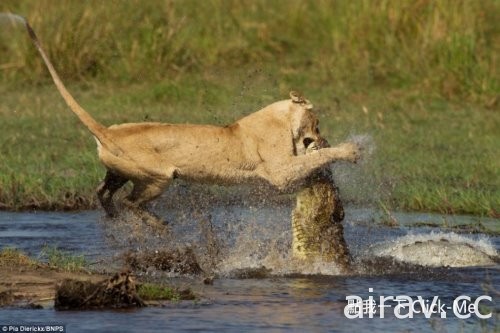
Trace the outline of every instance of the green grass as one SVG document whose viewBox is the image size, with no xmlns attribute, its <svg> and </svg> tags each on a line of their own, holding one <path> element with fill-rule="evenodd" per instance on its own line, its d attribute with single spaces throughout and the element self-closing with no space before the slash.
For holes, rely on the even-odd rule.
<svg viewBox="0 0 500 333">
<path fill-rule="evenodd" d="M 499 17 L 500 2 L 494 0 L 476 1 L 472 0 L 408 1 L 318 1 L 258 0 L 247 2 L 218 0 L 152 1 L 127 1 L 111 4 L 100 1 L 29 1 L 3 0 L 0 5 L 0 10 L 18 13 L 27 17 L 44 43 L 51 58 L 57 59 L 57 66 L 66 79 L 86 80 L 94 78 L 140 82 L 182 76 L 188 72 L 200 73 L 208 68 L 231 69 L 243 66 L 260 67 L 275 63 L 281 73 L 303 72 L 304 83 L 312 80 L 321 86 L 326 82 L 359 90 L 381 85 L 407 91 L 424 91 L 429 94 L 450 98 L 463 97 L 488 104 L 499 92 L 498 55 L 500 51 Z M 20 81 L 39 82 L 48 76 L 45 69 L 22 28 L 2 20 L 0 56 L 3 82 Z"/>
<path fill-rule="evenodd" d="M 342 106 L 335 109 L 332 95 L 316 90 L 307 93 L 318 107 L 322 131 L 331 143 L 339 143 L 353 134 L 370 134 L 376 151 L 361 167 L 339 166 L 348 170 L 348 177 L 339 177 L 338 181 L 344 200 L 362 204 L 382 201 L 391 209 L 447 212 L 494 216 L 499 212 L 500 193 L 499 160 L 497 154 L 498 131 L 500 119 L 499 113 L 469 104 L 459 105 L 442 100 L 415 101 L 401 100 L 385 95 L 336 95 Z M 76 203 L 84 207 L 94 204 L 94 190 L 105 172 L 96 158 L 95 144 L 90 135 L 65 106 L 51 85 L 40 87 L 28 87 L 23 91 L 9 91 L 0 108 L 3 124 L 1 169 L 8 171 L 0 173 L 0 201 L 8 208 L 39 207 L 61 209 Z M 243 83 L 236 76 L 234 85 L 217 85 L 214 78 L 177 81 L 174 86 L 181 92 L 193 91 L 192 98 L 171 92 L 173 84 L 168 81 L 155 84 L 134 85 L 128 87 L 112 86 L 74 87 L 75 95 L 99 120 L 107 124 L 126 121 L 206 122 L 220 124 L 227 123 L 286 94 L 273 87 L 254 87 L 250 93 L 242 96 L 237 92 Z M 197 90 L 206 97 L 195 97 Z"/>
<path fill-rule="evenodd" d="M 79 271 L 83 269 L 87 266 L 87 261 L 83 255 L 73 255 L 53 246 L 44 246 L 40 255 L 41 258 L 46 258 L 47 262 L 50 266 L 65 270 L 71 272 Z"/>
<path fill-rule="evenodd" d="M 184 297 L 176 289 L 168 286 L 161 285 L 149 283 L 139 285 L 137 292 L 138 296 L 142 299 L 146 301 L 157 300 L 163 300 L 180 301 Z"/>
<path fill-rule="evenodd" d="M 224 1 L 178 1 L 119 2 L 116 6 L 105 2 L 1 1 L 0 11 L 12 11 L 28 17 L 65 81 L 77 99 L 97 119 L 105 124 L 135 121 L 154 121 L 226 124 L 271 102 L 287 97 L 290 89 L 301 90 L 317 107 L 323 133 L 333 145 L 355 134 L 368 134 L 375 151 L 361 167 L 336 166 L 343 200 L 361 205 L 381 203 L 387 209 L 430 211 L 495 216 L 500 215 L 500 160 L 498 152 L 500 120 L 498 55 L 500 51 L 499 0 L 429 2 L 382 1 L 254 1 L 247 3 Z M 69 209 L 95 207 L 94 190 L 105 172 L 96 159 L 95 142 L 63 103 L 23 29 L 0 21 L 0 209 Z"/>
<path fill-rule="evenodd" d="M 58 268 L 66 271 L 73 272 L 81 270 L 87 266 L 87 262 L 83 255 L 73 255 L 66 252 L 53 246 L 44 246 L 38 258 L 32 258 L 21 251 L 22 250 L 7 247 L 0 250 L 0 267 L 33 267 L 40 264 L 40 259 L 46 261 L 49 266 Z"/>
</svg>

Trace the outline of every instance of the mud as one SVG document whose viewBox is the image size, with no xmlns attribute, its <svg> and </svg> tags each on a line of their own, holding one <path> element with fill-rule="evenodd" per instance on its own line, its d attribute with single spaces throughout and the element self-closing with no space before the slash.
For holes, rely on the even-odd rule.
<svg viewBox="0 0 500 333">
<path fill-rule="evenodd" d="M 6 290 L 0 292 L 0 307 L 3 307 L 13 303 L 15 299 L 14 300 L 14 296 L 12 290 Z"/>
<path fill-rule="evenodd" d="M 143 307 L 147 305 L 137 294 L 137 286 L 135 280 L 128 271 L 121 273 L 117 273 L 110 278 L 95 283 L 90 281 L 85 281 L 73 279 L 66 279 L 57 284 L 54 305 L 55 310 L 76 310 L 99 309 L 120 308 Z"/>
<path fill-rule="evenodd" d="M 163 271 L 182 274 L 197 275 L 203 272 L 199 264 L 195 254 L 192 249 L 188 248 L 183 249 L 165 250 L 144 251 L 139 253 L 128 252 L 124 255 L 125 263 L 131 269 L 135 271 L 147 272 L 153 269 Z"/>
<path fill-rule="evenodd" d="M 0 265 L 0 307 L 27 307 L 34 308 L 51 306 L 54 300 L 55 287 L 58 282 L 67 279 L 75 279 L 85 281 L 99 281 L 108 276 L 104 274 L 92 274 L 83 271 L 79 272 L 67 272 L 56 269 L 44 264 L 38 264 L 34 265 L 17 265 L 13 266 L 5 265 Z"/>
<path fill-rule="evenodd" d="M 229 275 L 229 277 L 237 279 L 261 279 L 268 278 L 272 276 L 272 269 L 269 269 L 264 266 L 259 266 L 261 267 L 254 268 L 236 269 L 232 271 Z"/>
<path fill-rule="evenodd" d="M 17 251 L 1 251 L 0 256 L 0 308 L 10 307 L 35 309 L 53 307 L 57 310 L 73 310 L 127 308 L 160 305 L 161 298 L 142 300 L 137 293 L 138 288 L 145 280 L 136 281 L 131 272 L 127 271 L 115 274 L 94 272 L 83 270 L 72 272 L 62 270 L 44 263 L 40 263 Z M 187 261 L 181 262 L 182 252 L 160 253 L 142 258 L 134 257 L 136 268 L 148 267 L 153 263 L 157 265 L 159 269 L 168 267 L 179 270 L 182 266 L 184 271 L 191 271 L 199 270 L 199 266 L 193 261 L 187 265 Z M 189 288 L 175 291 L 178 300 L 192 300 L 195 296 Z"/>
</svg>

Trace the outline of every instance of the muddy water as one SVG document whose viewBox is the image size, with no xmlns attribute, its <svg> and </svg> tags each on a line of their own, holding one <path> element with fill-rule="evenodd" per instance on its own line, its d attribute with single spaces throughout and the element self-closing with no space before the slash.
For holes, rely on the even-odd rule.
<svg viewBox="0 0 500 333">
<path fill-rule="evenodd" d="M 347 209 L 345 223 L 346 239 L 355 258 L 365 257 L 360 265 L 371 266 L 363 272 L 362 266 L 354 275 L 339 275 L 335 265 L 320 263 L 307 267 L 298 265 L 290 259 L 290 207 L 221 207 L 213 207 L 209 213 L 201 214 L 189 207 L 163 212 L 170 222 L 171 235 L 162 239 L 147 230 L 142 232 L 131 226 L 133 221 L 112 222 L 101 219 L 101 212 L 61 213 L 0 213 L 0 247 L 16 247 L 36 256 L 44 245 L 52 245 L 77 254 L 83 254 L 98 267 L 120 266 L 115 253 L 128 249 L 136 250 L 169 246 L 194 246 L 199 257 L 218 256 L 214 271 L 219 277 L 211 286 L 202 285 L 199 278 L 155 273 L 158 279 L 181 285 L 191 285 L 202 298 L 196 302 L 184 302 L 130 311 L 107 311 L 57 312 L 51 309 L 36 310 L 0 309 L 0 324 L 49 323 L 65 324 L 68 332 L 103 332 L 224 331 L 329 332 L 401 331 L 430 332 L 480 331 L 485 328 L 491 331 L 498 329 L 500 276 L 500 265 L 459 268 L 419 268 L 408 264 L 392 265 L 388 262 L 375 260 L 376 253 L 369 253 L 375 244 L 397 246 L 399 240 L 447 239 L 451 243 L 468 242 L 468 246 L 481 251 L 499 251 L 500 237 L 481 234 L 457 234 L 431 227 L 410 227 L 417 222 L 465 221 L 476 225 L 476 220 L 466 217 L 401 214 L 396 217 L 403 222 L 400 227 L 387 227 L 376 223 L 376 214 L 369 210 Z M 413 319 L 397 319 L 394 314 L 395 304 L 385 310 L 385 318 L 381 318 L 378 309 L 373 318 L 347 319 L 344 313 L 347 295 L 356 295 L 362 298 L 403 295 L 428 299 L 437 296 L 449 307 L 458 295 L 467 295 L 474 299 L 481 295 L 490 295 L 494 301 L 484 303 L 493 314 L 492 318 L 481 321 L 474 314 L 468 319 L 457 319 L 451 309 L 446 310 L 447 319 L 435 314 L 428 320 L 423 314 L 415 314 Z M 263 265 L 272 270 L 272 276 L 256 279 L 235 279 L 234 270 L 259 267 Z M 217 243 L 217 252 L 209 249 L 213 242 Z M 487 220 L 489 224 L 496 225 L 499 220 Z"/>
</svg>

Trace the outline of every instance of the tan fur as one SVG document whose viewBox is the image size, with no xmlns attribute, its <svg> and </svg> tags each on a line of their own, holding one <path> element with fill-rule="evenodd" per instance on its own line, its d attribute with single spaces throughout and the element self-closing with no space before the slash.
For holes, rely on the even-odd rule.
<svg viewBox="0 0 500 333">
<path fill-rule="evenodd" d="M 312 112 L 312 105 L 305 99 L 292 91 L 290 99 L 276 102 L 225 127 L 202 125 L 178 125 L 159 123 L 135 123 L 114 125 L 107 128 L 97 122 L 84 110 L 76 102 L 64 86 L 41 46 L 31 27 L 26 21 L 26 26 L 35 45 L 42 56 L 59 91 L 67 104 L 96 138 L 99 158 L 108 171 L 104 180 L 98 188 L 98 198 L 109 216 L 116 216 L 112 198 L 114 193 L 129 180 L 135 185 L 127 200 L 130 207 L 142 209 L 145 204 L 159 196 L 174 178 L 179 178 L 199 182 L 232 184 L 248 182 L 265 181 L 281 190 L 290 190 L 299 185 L 315 170 L 335 161 L 340 160 L 355 162 L 359 155 L 359 147 L 350 143 L 344 143 L 336 147 L 321 149 L 305 155 L 305 151 L 308 145 L 314 142 L 319 144 L 322 140 L 318 128 L 318 121 Z"/>
</svg>

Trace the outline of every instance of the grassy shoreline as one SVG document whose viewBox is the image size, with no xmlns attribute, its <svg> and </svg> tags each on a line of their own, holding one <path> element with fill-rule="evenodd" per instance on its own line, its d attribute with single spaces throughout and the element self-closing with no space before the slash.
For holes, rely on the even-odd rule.
<svg viewBox="0 0 500 333">
<path fill-rule="evenodd" d="M 174 1 L 122 2 L 118 8 L 101 1 L 65 1 L 65 5 L 52 1 L 5 1 L 0 3 L 0 12 L 14 12 L 26 16 L 34 27 L 63 79 L 82 106 L 102 124 L 149 121 L 227 124 L 274 101 L 285 98 L 292 89 L 302 91 L 317 107 L 323 133 L 332 145 L 362 135 L 370 153 L 361 166 L 334 165 L 334 171 L 345 202 L 409 211 L 422 211 L 500 217 L 500 158 L 498 154 L 500 120 L 499 25 L 495 13 L 500 12 L 500 2 L 494 0 L 413 2 L 367 1 L 297 2 L 256 0 L 249 4 L 227 1 Z M 105 172 L 96 157 L 94 141 L 63 103 L 24 30 L 0 18 L 0 178 L 0 210 L 71 210 L 97 207 L 94 190 Z"/>
<path fill-rule="evenodd" d="M 360 205 L 382 205 L 391 209 L 477 215 L 498 217 L 500 202 L 499 160 L 495 153 L 500 117 L 497 112 L 471 105 L 460 105 L 437 99 L 425 102 L 368 95 L 329 95 L 314 90 L 307 94 L 318 108 L 322 131 L 329 141 L 335 144 L 349 139 L 354 135 L 368 135 L 367 152 L 373 151 L 361 165 L 353 166 L 346 164 L 334 165 L 334 172 L 344 201 Z M 38 87 L 28 87 L 9 91 L 0 108 L 2 139 L 0 167 L 0 209 L 16 210 L 35 209 L 62 210 L 97 208 L 94 190 L 105 173 L 97 158 L 95 144 L 90 135 L 66 107 L 51 84 Z M 167 82 L 119 87 L 114 84 L 70 87 L 79 101 L 100 121 L 108 125 L 116 122 L 155 121 L 226 124 L 276 99 L 287 96 L 276 89 L 257 88 L 243 97 L 230 87 L 209 81 L 191 79 L 174 83 L 179 91 L 191 90 L 196 92 L 203 85 L 207 96 L 217 96 L 197 102 L 189 97 L 177 97 L 169 91 L 174 84 Z M 158 100 L 149 95 L 158 94 Z"/>
</svg>

